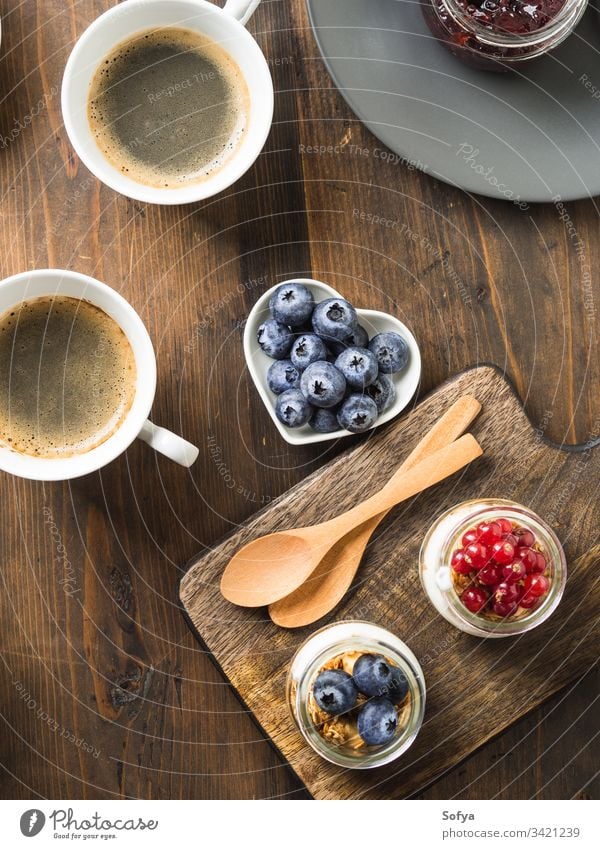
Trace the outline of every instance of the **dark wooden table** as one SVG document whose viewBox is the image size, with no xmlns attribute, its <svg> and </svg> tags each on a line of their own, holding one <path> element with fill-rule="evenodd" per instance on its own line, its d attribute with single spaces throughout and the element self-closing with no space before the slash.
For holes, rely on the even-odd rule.
<svg viewBox="0 0 600 849">
<path fill-rule="evenodd" d="M 301 797 L 307 793 L 270 745 L 190 633 L 177 605 L 177 582 L 188 559 L 337 452 L 341 446 L 297 449 L 279 439 L 244 369 L 241 341 L 243 319 L 260 292 L 282 279 L 311 274 L 335 286 L 358 304 L 395 312 L 411 326 L 420 342 L 424 364 L 421 394 L 469 364 L 492 360 L 510 375 L 535 426 L 552 440 L 571 443 L 597 441 L 600 434 L 599 283 L 585 284 L 585 274 L 600 264 L 599 208 L 592 200 L 567 205 L 568 220 L 550 205 L 521 211 L 509 204 L 468 196 L 415 170 L 384 162 L 374 152 L 379 143 L 352 116 L 325 71 L 309 27 L 303 0 L 265 0 L 250 25 L 271 63 L 276 89 L 275 125 L 262 157 L 235 189 L 206 203 L 188 207 L 143 207 L 100 185 L 76 159 L 62 126 L 59 90 L 64 63 L 76 38 L 111 0 L 0 0 L 3 36 L 0 63 L 0 276 L 38 267 L 73 268 L 100 278 L 124 293 L 146 321 L 157 350 L 159 381 L 153 420 L 179 431 L 201 447 L 199 462 L 187 473 L 138 443 L 103 472 L 67 484 L 28 483 L 1 474 L 1 617 L 2 795 L 6 797 L 101 798 Z M 597 796 L 598 672 L 592 668 L 585 678 L 497 738 L 421 794 L 428 798 L 560 798 Z M 397 224 L 361 221 L 361 211 Z M 600 521 L 598 505 L 590 502 L 590 521 Z M 329 153 L 308 153 L 313 146 L 331 146 Z"/>
</svg>

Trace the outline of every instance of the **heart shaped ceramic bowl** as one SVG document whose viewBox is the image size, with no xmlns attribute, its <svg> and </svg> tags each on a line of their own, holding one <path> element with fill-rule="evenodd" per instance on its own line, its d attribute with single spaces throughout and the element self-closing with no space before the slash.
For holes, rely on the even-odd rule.
<svg viewBox="0 0 600 849">
<path fill-rule="evenodd" d="M 243 345 L 248 368 L 257 389 L 274 423 L 284 440 L 293 445 L 303 445 L 336 439 L 352 435 L 344 429 L 324 434 L 315 432 L 307 425 L 292 430 L 278 420 L 275 411 L 276 395 L 269 390 L 267 382 L 267 372 L 274 360 L 264 354 L 257 342 L 257 332 L 260 324 L 270 316 L 269 301 L 272 294 L 281 284 L 302 283 L 311 290 L 316 303 L 329 298 L 344 297 L 325 283 L 310 279 L 293 279 L 277 284 L 262 295 L 251 310 L 245 327 Z M 391 375 L 396 389 L 396 399 L 392 406 L 380 415 L 371 429 L 384 424 L 394 418 L 408 405 L 418 386 L 421 372 L 421 358 L 419 348 L 413 335 L 403 323 L 391 315 L 378 311 L 357 308 L 359 322 L 366 330 L 370 338 L 378 333 L 390 330 L 401 335 L 409 346 L 409 361 L 407 366 L 400 374 Z"/>
</svg>

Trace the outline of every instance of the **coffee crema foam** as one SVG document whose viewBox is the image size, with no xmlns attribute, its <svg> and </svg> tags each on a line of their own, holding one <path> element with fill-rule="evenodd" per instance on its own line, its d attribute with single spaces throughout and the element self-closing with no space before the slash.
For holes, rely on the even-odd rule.
<svg viewBox="0 0 600 849">
<path fill-rule="evenodd" d="M 192 30 L 174 27 L 146 30 L 121 43 L 101 62 L 92 79 L 88 100 L 88 120 L 97 144 L 109 163 L 133 180 L 153 188 L 178 188 L 183 184 L 201 182 L 210 177 L 226 163 L 239 147 L 247 130 L 250 99 L 247 84 L 237 64 L 219 44 Z"/>
<path fill-rule="evenodd" d="M 50 459 L 63 458 L 84 453 L 106 441 L 123 423 L 132 405 L 136 391 L 137 371 L 133 350 L 122 329 L 107 313 L 87 301 L 72 297 L 48 296 L 25 301 L 0 316 L 0 439 L 3 444 L 22 454 Z"/>
</svg>

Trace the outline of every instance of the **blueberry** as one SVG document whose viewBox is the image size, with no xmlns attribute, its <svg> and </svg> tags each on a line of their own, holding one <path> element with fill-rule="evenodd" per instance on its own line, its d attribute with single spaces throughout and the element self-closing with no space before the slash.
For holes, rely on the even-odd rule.
<svg viewBox="0 0 600 849">
<path fill-rule="evenodd" d="M 312 293 L 304 284 L 294 283 L 280 285 L 273 293 L 269 302 L 269 306 L 274 319 L 284 324 L 294 327 L 300 326 L 309 320 L 314 308 L 314 299 Z"/>
<path fill-rule="evenodd" d="M 294 428 L 302 426 L 308 422 L 312 413 L 312 408 L 300 390 L 296 389 L 289 389 L 278 396 L 275 407 L 277 418 L 283 423 L 289 427 Z"/>
<path fill-rule="evenodd" d="M 369 338 L 366 330 L 361 325 L 357 325 L 357 327 L 348 331 L 341 340 L 335 339 L 325 340 L 332 351 L 337 356 L 349 347 L 359 347 L 364 348 L 368 347 Z"/>
<path fill-rule="evenodd" d="M 344 377 L 341 373 L 333 364 L 323 361 L 319 361 L 308 366 L 301 376 L 301 389 L 308 401 L 315 406 L 325 408 L 332 408 L 341 401 L 346 391 L 346 382 Z"/>
<path fill-rule="evenodd" d="M 358 323 L 357 315 L 353 306 L 343 298 L 331 298 L 317 304 L 312 315 L 312 324 L 314 332 L 319 335 L 328 345 L 332 339 L 345 342 L 350 332 L 356 330 Z"/>
<path fill-rule="evenodd" d="M 339 425 L 337 419 L 336 413 L 329 409 L 321 408 L 316 408 L 310 421 L 310 425 L 313 430 L 319 433 L 331 433 L 339 430 Z"/>
<path fill-rule="evenodd" d="M 395 707 L 389 699 L 381 697 L 372 699 L 365 704 L 358 715 L 357 726 L 358 733 L 367 745 L 381 746 L 390 742 L 396 734 L 398 725 L 398 717 Z"/>
<path fill-rule="evenodd" d="M 267 372 L 267 383 L 270 389 L 273 393 L 278 395 L 290 389 L 299 389 L 300 385 L 300 373 L 290 360 L 279 360 L 272 363 Z"/>
<path fill-rule="evenodd" d="M 374 382 L 367 387 L 366 394 L 375 401 L 378 411 L 380 414 L 386 410 L 394 403 L 396 396 L 396 392 L 394 382 L 387 374 L 380 373 Z"/>
<path fill-rule="evenodd" d="M 391 686 L 385 696 L 394 704 L 400 704 L 405 698 L 409 690 L 409 685 L 405 675 L 398 667 L 392 667 L 392 675 Z"/>
<path fill-rule="evenodd" d="M 407 344 L 403 338 L 398 334 L 393 332 L 383 332 L 373 337 L 368 345 L 369 349 L 376 357 L 378 361 L 380 371 L 387 374 L 402 371 L 406 366 L 409 359 L 409 349 Z"/>
<path fill-rule="evenodd" d="M 329 714 L 339 714 L 351 710 L 356 704 L 358 692 L 351 676 L 343 670 L 325 670 L 316 677 L 313 689 L 313 695 L 319 707 Z"/>
<path fill-rule="evenodd" d="M 375 401 L 367 396 L 354 393 L 348 396 L 343 403 L 337 415 L 339 426 L 353 433 L 361 433 L 370 428 L 376 421 L 378 414 L 377 407 Z"/>
<path fill-rule="evenodd" d="M 293 341 L 293 335 L 290 329 L 285 325 L 273 319 L 268 319 L 259 326 L 257 334 L 257 340 L 264 353 L 270 357 L 276 359 L 285 359 L 289 354 Z"/>
<path fill-rule="evenodd" d="M 349 333 L 343 340 L 336 339 L 331 337 L 327 337 L 321 333 L 321 337 L 333 355 L 333 360 L 334 362 L 336 357 L 353 344 L 350 340 L 353 334 Z"/>
<path fill-rule="evenodd" d="M 297 338 L 301 335 L 306 334 L 313 334 L 313 330 L 311 320 L 303 323 L 302 325 L 293 327 L 295 338 Z"/>
<path fill-rule="evenodd" d="M 358 658 L 353 667 L 353 675 L 355 683 L 359 691 L 368 697 L 385 695 L 393 686 L 393 672 L 396 668 L 391 665 L 383 655 L 367 653 Z"/>
<path fill-rule="evenodd" d="M 368 347 L 369 337 L 367 332 L 363 326 L 357 325 L 356 329 L 350 334 L 351 344 L 357 347 L 364 348 Z"/>
<path fill-rule="evenodd" d="M 328 352 L 324 343 L 317 335 L 311 333 L 298 336 L 292 346 L 290 358 L 296 368 L 302 371 L 312 363 L 325 360 Z"/>
<path fill-rule="evenodd" d="M 368 349 L 357 347 L 349 347 L 338 356 L 335 362 L 335 366 L 341 371 L 345 378 L 347 383 L 351 388 L 362 391 L 374 381 L 378 374 L 378 363 L 376 358 Z"/>
</svg>

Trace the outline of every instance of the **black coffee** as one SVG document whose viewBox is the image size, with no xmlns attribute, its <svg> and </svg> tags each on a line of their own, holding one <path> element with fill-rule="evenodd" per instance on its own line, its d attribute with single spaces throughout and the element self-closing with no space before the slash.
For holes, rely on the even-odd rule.
<svg viewBox="0 0 600 849">
<path fill-rule="evenodd" d="M 132 405 L 136 386 L 136 365 L 131 345 L 117 323 L 103 311 L 86 301 L 68 297 L 41 297 L 24 302 L 0 316 L 0 441 L 24 454 L 49 458 L 65 457 L 86 452 L 107 440 L 122 423 Z"/>
<path fill-rule="evenodd" d="M 120 44 L 99 66 L 92 81 L 88 106 L 88 119 L 99 146 L 108 161 L 131 178 L 148 186 L 174 188 L 186 182 L 197 182 L 210 176 L 224 164 L 240 144 L 247 125 L 249 97 L 246 83 L 236 63 L 218 44 L 191 30 L 175 28 L 146 31 Z"/>
</svg>

